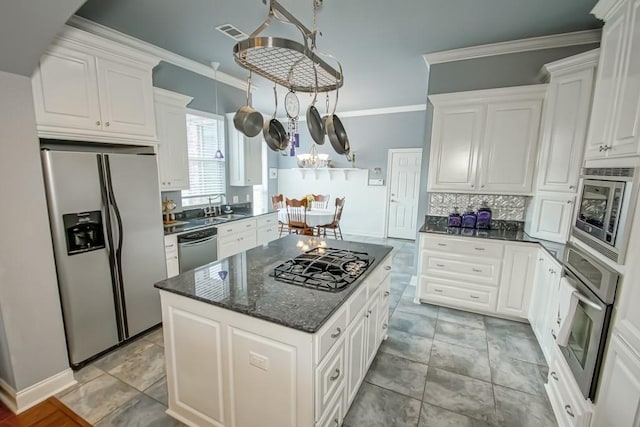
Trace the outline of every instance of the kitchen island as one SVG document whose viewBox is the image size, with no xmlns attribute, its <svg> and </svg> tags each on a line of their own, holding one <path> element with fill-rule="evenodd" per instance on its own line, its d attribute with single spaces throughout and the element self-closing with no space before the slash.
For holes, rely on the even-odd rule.
<svg viewBox="0 0 640 427">
<path fill-rule="evenodd" d="M 166 355 L 169 414 L 184 423 L 195 426 L 339 426 L 356 394 L 381 342 L 386 336 L 392 248 L 388 246 L 296 236 L 289 236 L 155 284 L 161 295 Z M 339 291 L 329 291 L 311 288 L 320 280 L 308 280 L 304 286 L 281 281 L 273 277 L 275 268 L 279 267 L 279 278 L 294 282 L 300 281 L 289 274 L 281 274 L 281 267 L 293 259 L 300 259 L 310 265 L 320 262 L 308 260 L 312 253 L 325 258 L 334 252 L 350 284 Z M 315 276 L 321 279 L 327 272 Z"/>
</svg>

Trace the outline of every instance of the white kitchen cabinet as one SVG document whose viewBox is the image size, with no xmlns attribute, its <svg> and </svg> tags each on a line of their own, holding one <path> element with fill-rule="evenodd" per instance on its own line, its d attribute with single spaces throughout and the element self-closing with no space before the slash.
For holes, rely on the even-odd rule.
<svg viewBox="0 0 640 427">
<path fill-rule="evenodd" d="M 575 204 L 576 193 L 546 193 L 539 192 L 531 201 L 527 213 L 527 219 L 525 222 L 525 230 L 530 236 L 560 243 L 566 243 L 568 239 L 573 217 L 573 211 Z"/>
<path fill-rule="evenodd" d="M 506 245 L 503 266 L 500 291 L 498 297 L 497 312 L 503 314 L 515 317 L 526 319 L 528 314 L 530 300 L 534 282 L 536 267 L 536 262 L 539 249 L 537 246 L 530 246 L 522 244 L 514 244 L 510 245 Z"/>
<path fill-rule="evenodd" d="M 597 397 L 594 415 L 591 426 L 596 427 L 625 426 L 640 426 L 640 355 L 633 351 L 629 345 L 616 334 L 613 334 L 609 344 Z"/>
<path fill-rule="evenodd" d="M 551 354 L 555 341 L 552 334 L 552 329 L 555 325 L 558 309 L 558 296 L 562 265 L 544 250 L 540 247 L 537 259 L 535 277 L 528 314 L 528 319 L 548 364 L 551 359 Z"/>
<path fill-rule="evenodd" d="M 429 96 L 434 106 L 434 116 L 429 171 L 428 190 L 493 194 L 531 194 L 542 103 L 547 85 L 535 85 L 525 87 L 505 88 Z"/>
<path fill-rule="evenodd" d="M 544 101 L 537 183 L 537 191 L 576 193 L 583 156 L 589 119 L 595 72 L 599 56 L 599 48 L 544 65 L 544 69 L 549 73 L 550 79 L 546 97 Z"/>
<path fill-rule="evenodd" d="M 487 109 L 486 124 L 481 155 L 482 159 L 479 174 L 480 191 L 491 193 L 531 194 L 537 149 L 542 99 L 533 100 L 489 102 Z"/>
<path fill-rule="evenodd" d="M 365 316 L 366 330 L 365 366 L 367 370 L 374 359 L 380 343 L 378 339 L 378 325 L 379 295 L 376 291 L 371 298 L 370 296 L 370 301 L 367 307 Z"/>
<path fill-rule="evenodd" d="M 158 88 L 154 88 L 155 107 L 158 142 L 158 161 L 161 191 L 189 189 L 189 173 L 186 120 L 186 106 L 193 98 Z"/>
<path fill-rule="evenodd" d="M 35 112 L 39 136 L 52 138 L 103 142 L 156 143 L 156 129 L 152 85 L 152 68 L 160 61 L 156 58 L 74 28 L 66 27 L 41 59 L 32 79 Z"/>
<path fill-rule="evenodd" d="M 179 274 L 179 265 L 177 235 L 173 234 L 174 235 L 167 235 L 164 237 L 165 245 L 165 250 L 167 269 L 167 276 L 168 278 L 176 276 Z"/>
<path fill-rule="evenodd" d="M 219 259 L 225 258 L 250 249 L 257 246 L 256 222 L 255 218 L 239 220 L 216 226 L 218 233 L 217 255 Z"/>
<path fill-rule="evenodd" d="M 278 213 L 272 213 L 263 215 L 256 218 L 257 236 L 257 245 L 263 245 L 268 243 L 279 238 L 280 236 L 279 232 L 278 217 Z"/>
<path fill-rule="evenodd" d="M 593 105 L 585 158 L 587 160 L 609 157 L 621 157 L 639 154 L 640 150 L 640 71 L 640 56 L 638 52 L 640 45 L 640 0 L 625 0 L 618 2 L 600 1 L 592 12 L 599 18 L 605 20 L 602 36 L 600 61 L 595 86 Z"/>
<path fill-rule="evenodd" d="M 233 122 L 233 118 L 234 114 L 227 114 L 227 128 L 229 145 L 229 149 L 227 163 L 229 166 L 229 175 L 230 179 L 229 184 L 232 186 L 247 186 L 260 185 L 262 182 L 262 144 L 264 144 L 263 138 L 261 133 L 254 137 L 247 137 L 235 129 Z"/>
<path fill-rule="evenodd" d="M 358 391 L 366 373 L 365 361 L 366 331 L 366 310 L 362 310 L 350 327 L 347 338 L 348 369 L 347 388 L 347 404 L 350 405 L 355 397 Z"/>
</svg>

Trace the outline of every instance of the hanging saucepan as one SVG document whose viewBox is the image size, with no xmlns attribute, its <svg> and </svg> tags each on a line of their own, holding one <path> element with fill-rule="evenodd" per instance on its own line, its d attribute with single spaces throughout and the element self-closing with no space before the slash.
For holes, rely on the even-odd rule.
<svg viewBox="0 0 640 427">
<path fill-rule="evenodd" d="M 251 107 L 250 103 L 251 73 L 250 71 L 247 86 L 247 105 L 240 107 L 234 116 L 233 122 L 236 129 L 249 137 L 253 137 L 259 134 L 263 127 L 263 117 L 261 113 Z"/>
<path fill-rule="evenodd" d="M 338 102 L 338 82 L 336 82 L 336 99 L 332 114 L 325 116 L 324 121 L 327 135 L 333 147 L 338 154 L 343 154 L 348 155 L 350 151 L 349 141 L 343 125 L 338 117 L 335 113 Z M 340 74 L 342 76 L 342 66 L 338 63 Z"/>
<path fill-rule="evenodd" d="M 316 143 L 320 145 L 324 144 L 325 129 L 324 122 L 318 111 L 315 106 L 315 103 L 317 99 L 318 79 L 317 76 L 317 64 L 314 63 L 313 67 L 314 69 L 315 81 L 315 85 L 314 98 L 311 104 L 308 108 L 306 114 L 306 119 L 309 131 L 312 138 Z"/>
<path fill-rule="evenodd" d="M 278 103 L 276 87 L 274 84 L 275 111 L 272 118 L 264 123 L 263 134 L 265 140 L 269 148 L 274 151 L 284 150 L 288 144 L 288 138 L 287 133 L 283 125 L 276 119 Z"/>
</svg>

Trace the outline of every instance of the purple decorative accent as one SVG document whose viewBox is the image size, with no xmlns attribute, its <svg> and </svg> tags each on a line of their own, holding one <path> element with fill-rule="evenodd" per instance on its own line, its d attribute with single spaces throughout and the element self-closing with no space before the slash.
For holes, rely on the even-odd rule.
<svg viewBox="0 0 640 427">
<path fill-rule="evenodd" d="M 294 147 L 298 148 L 299 146 L 299 135 L 300 134 L 296 133 L 294 135 Z"/>
<path fill-rule="evenodd" d="M 462 215 L 462 227 L 465 228 L 475 228 L 476 224 L 477 218 L 476 214 L 470 209 Z"/>
<path fill-rule="evenodd" d="M 449 214 L 448 221 L 448 227 L 460 227 L 462 222 L 462 218 L 457 209 L 457 207 L 453 212 Z"/>
<path fill-rule="evenodd" d="M 292 157 L 296 156 L 295 155 L 295 147 L 292 146 L 290 150 L 289 156 L 290 155 Z"/>
<path fill-rule="evenodd" d="M 228 271 L 224 270 L 222 270 L 218 272 L 218 274 L 223 281 L 225 280 L 228 274 Z"/>
</svg>

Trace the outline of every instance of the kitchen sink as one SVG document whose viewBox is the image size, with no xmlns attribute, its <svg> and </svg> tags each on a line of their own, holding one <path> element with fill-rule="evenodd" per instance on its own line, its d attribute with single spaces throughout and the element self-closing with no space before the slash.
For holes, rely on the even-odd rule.
<svg viewBox="0 0 640 427">
<path fill-rule="evenodd" d="M 221 215 L 215 216 L 216 219 L 231 220 L 247 218 L 247 215 L 239 214 L 223 214 Z"/>
</svg>

